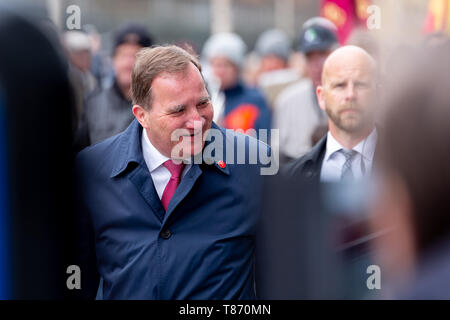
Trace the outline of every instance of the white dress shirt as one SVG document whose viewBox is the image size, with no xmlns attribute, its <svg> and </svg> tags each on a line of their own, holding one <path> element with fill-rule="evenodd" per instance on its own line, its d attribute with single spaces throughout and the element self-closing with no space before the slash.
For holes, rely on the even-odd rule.
<svg viewBox="0 0 450 320">
<path fill-rule="evenodd" d="M 159 197 L 161 199 L 165 188 L 170 180 L 171 174 L 169 170 L 163 165 L 164 162 L 170 159 L 162 154 L 153 146 L 148 137 L 145 129 L 143 129 L 141 139 L 142 150 L 144 159 L 149 170 L 156 190 Z M 182 178 L 183 178 L 192 165 L 190 164 L 186 164 L 183 170 L 182 174 Z"/>
<path fill-rule="evenodd" d="M 328 130 L 326 145 L 326 152 L 322 164 L 320 181 L 332 182 L 330 181 L 340 181 L 341 179 L 342 168 L 345 162 L 345 155 L 339 151 L 344 148 L 334 137 Z M 377 133 L 375 128 L 366 139 L 363 140 L 352 149 L 358 153 L 353 158 L 351 162 L 351 167 L 354 178 L 359 179 L 364 176 L 370 174 L 372 166 L 373 157 L 375 150 L 377 138 Z"/>
</svg>

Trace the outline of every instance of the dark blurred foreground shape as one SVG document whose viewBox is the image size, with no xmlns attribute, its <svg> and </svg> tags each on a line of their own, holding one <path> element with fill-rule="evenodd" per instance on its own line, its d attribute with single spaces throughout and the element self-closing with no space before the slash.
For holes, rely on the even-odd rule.
<svg viewBox="0 0 450 320">
<path fill-rule="evenodd" d="M 367 267 L 373 264 L 372 254 L 369 244 L 376 235 L 371 234 L 368 225 L 367 215 L 364 211 L 364 203 L 365 189 L 359 186 L 346 185 L 338 183 L 320 183 L 316 180 L 282 175 L 271 177 L 266 181 L 262 220 L 258 231 L 256 268 L 257 280 L 256 285 L 258 299 L 372 299 L 377 297 L 378 292 L 368 289 L 366 283 L 368 276 Z"/>
<path fill-rule="evenodd" d="M 71 245 L 69 240 L 74 238 L 71 232 L 73 207 L 71 187 L 72 183 L 71 118 L 74 110 L 73 97 L 67 74 L 67 65 L 57 44 L 57 33 L 52 33 L 51 22 L 41 20 L 32 22 L 31 18 L 20 17 L 5 10 L 0 13 L 0 102 L 1 124 L 2 173 L 3 202 L 0 225 L 6 233 L 2 233 L 3 256 L 0 260 L 2 267 L 0 271 L 1 299 L 63 299 L 66 291 L 66 266 L 70 261 Z"/>
</svg>

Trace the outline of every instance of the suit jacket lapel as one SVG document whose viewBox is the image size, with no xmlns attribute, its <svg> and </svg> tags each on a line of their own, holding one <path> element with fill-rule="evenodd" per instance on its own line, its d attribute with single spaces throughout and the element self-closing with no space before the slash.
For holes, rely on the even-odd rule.
<svg viewBox="0 0 450 320">
<path fill-rule="evenodd" d="M 310 152 L 305 155 L 303 159 L 304 163 L 303 167 L 299 173 L 304 177 L 309 179 L 313 179 L 320 180 L 320 176 L 322 164 L 325 155 L 326 149 L 326 144 L 327 136 L 325 135 L 311 150 Z"/>
</svg>

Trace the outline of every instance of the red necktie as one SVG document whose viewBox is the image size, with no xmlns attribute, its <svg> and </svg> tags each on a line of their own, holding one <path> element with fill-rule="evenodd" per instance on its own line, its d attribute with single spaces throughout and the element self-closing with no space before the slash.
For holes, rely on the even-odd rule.
<svg viewBox="0 0 450 320">
<path fill-rule="evenodd" d="M 183 170 L 184 166 L 184 163 L 176 164 L 171 160 L 168 160 L 162 164 L 169 170 L 171 174 L 171 178 L 170 179 L 164 190 L 161 200 L 163 206 L 166 212 L 170 201 L 176 190 L 180 182 L 181 178 L 181 174 Z"/>
</svg>

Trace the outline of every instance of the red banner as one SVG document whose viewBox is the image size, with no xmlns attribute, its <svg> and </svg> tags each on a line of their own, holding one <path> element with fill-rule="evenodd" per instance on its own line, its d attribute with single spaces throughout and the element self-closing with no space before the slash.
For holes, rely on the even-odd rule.
<svg viewBox="0 0 450 320">
<path fill-rule="evenodd" d="M 426 33 L 439 32 L 443 32 L 450 35 L 450 0 L 430 0 L 428 6 L 428 11 L 424 27 L 424 32 Z"/>
<path fill-rule="evenodd" d="M 338 30 L 338 37 L 341 45 L 345 44 L 348 37 L 354 28 L 359 27 L 366 28 L 366 21 L 368 17 L 367 8 L 372 2 L 369 0 L 321 0 L 320 11 L 320 15 L 328 19 L 334 23 Z"/>
</svg>

